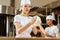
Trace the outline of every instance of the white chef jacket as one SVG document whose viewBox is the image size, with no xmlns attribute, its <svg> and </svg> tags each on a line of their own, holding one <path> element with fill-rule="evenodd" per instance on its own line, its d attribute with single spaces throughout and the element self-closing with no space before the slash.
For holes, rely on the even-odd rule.
<svg viewBox="0 0 60 40">
<path fill-rule="evenodd" d="M 32 18 L 33 17 L 29 17 L 21 15 L 16 15 L 14 18 L 14 22 L 17 22 L 15 21 L 19 22 L 22 27 L 28 23 Z M 32 30 L 32 26 L 31 26 L 28 28 L 20 34 L 16 33 L 16 38 L 20 37 L 21 38 L 30 38 L 32 36 L 30 34 Z"/>
<path fill-rule="evenodd" d="M 46 27 L 45 30 L 45 32 L 49 34 L 49 35 L 56 36 L 56 35 L 59 31 L 58 27 L 54 25 L 50 27 Z"/>
</svg>

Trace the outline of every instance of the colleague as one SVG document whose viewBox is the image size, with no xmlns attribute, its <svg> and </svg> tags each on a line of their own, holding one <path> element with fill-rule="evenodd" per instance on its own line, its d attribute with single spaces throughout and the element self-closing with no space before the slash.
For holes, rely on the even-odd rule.
<svg viewBox="0 0 60 40">
<path fill-rule="evenodd" d="M 53 21 L 55 21 L 55 19 L 52 15 L 48 15 L 46 18 L 46 24 L 50 27 L 46 27 L 45 30 L 47 38 L 48 37 L 56 37 L 56 35 L 59 31 L 59 30 L 57 26 L 53 24 Z"/>
<path fill-rule="evenodd" d="M 20 9 L 21 13 L 15 16 L 14 19 L 14 23 L 16 30 L 16 38 L 20 37 L 21 38 L 30 38 L 32 36 L 30 34 L 32 30 L 34 33 L 35 34 L 37 34 L 37 30 L 35 26 L 34 25 L 35 22 L 37 18 L 37 16 L 32 17 L 31 18 L 28 14 L 31 8 L 31 4 L 30 0 L 21 0 L 21 2 Z"/>
</svg>

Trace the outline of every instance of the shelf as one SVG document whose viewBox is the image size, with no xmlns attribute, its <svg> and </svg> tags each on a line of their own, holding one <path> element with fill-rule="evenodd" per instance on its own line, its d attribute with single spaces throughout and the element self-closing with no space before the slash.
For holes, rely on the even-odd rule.
<svg viewBox="0 0 60 40">
<path fill-rule="evenodd" d="M 0 13 L 0 16 L 16 16 L 11 14 L 10 14 Z"/>
<path fill-rule="evenodd" d="M 36 16 L 46 17 L 46 15 L 40 14 L 29 14 L 29 16 L 33 16 L 38 15 Z"/>
</svg>

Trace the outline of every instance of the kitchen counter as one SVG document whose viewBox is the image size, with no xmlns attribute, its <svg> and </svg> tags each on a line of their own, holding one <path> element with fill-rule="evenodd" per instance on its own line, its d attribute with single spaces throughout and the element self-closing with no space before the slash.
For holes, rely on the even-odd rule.
<svg viewBox="0 0 60 40">
<path fill-rule="evenodd" d="M 20 38 L 8 37 L 0 37 L 0 40 L 60 40 L 60 38 L 45 38 L 41 37 L 37 38 Z"/>
</svg>

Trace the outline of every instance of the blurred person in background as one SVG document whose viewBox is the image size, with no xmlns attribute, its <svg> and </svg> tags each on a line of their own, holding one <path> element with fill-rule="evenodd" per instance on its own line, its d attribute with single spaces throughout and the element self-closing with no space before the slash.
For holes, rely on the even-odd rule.
<svg viewBox="0 0 60 40">
<path fill-rule="evenodd" d="M 59 31 L 58 27 L 52 23 L 56 20 L 55 19 L 52 15 L 48 15 L 46 18 L 46 24 L 50 27 L 46 27 L 45 30 L 47 38 L 48 37 L 56 37 L 56 35 Z"/>
</svg>

